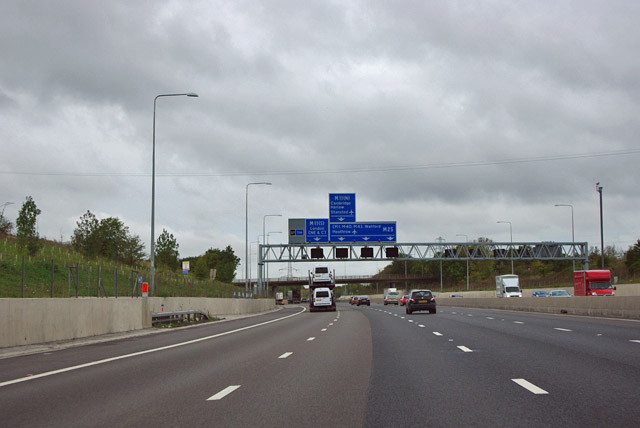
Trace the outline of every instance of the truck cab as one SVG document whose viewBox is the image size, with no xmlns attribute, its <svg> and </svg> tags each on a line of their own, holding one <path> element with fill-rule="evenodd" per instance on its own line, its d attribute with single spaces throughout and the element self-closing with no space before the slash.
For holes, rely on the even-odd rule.
<svg viewBox="0 0 640 428">
<path fill-rule="evenodd" d="M 518 275 L 508 274 L 510 275 L 504 275 L 496 276 L 496 297 L 522 297 L 522 292 L 519 286 L 519 279 Z"/>
<path fill-rule="evenodd" d="M 611 274 L 609 270 L 589 270 L 585 271 L 578 271 L 574 272 L 574 296 L 614 296 L 616 288 L 611 283 Z"/>
</svg>

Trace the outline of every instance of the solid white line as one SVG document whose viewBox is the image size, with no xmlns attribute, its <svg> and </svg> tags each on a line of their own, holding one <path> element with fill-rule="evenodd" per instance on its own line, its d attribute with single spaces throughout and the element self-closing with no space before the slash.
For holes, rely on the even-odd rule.
<svg viewBox="0 0 640 428">
<path fill-rule="evenodd" d="M 631 341 L 629 342 L 640 343 L 640 340 L 629 340 Z"/>
<path fill-rule="evenodd" d="M 240 385 L 231 385 L 214 395 L 207 399 L 207 401 L 212 401 L 219 400 L 223 398 L 227 395 L 239 388 L 240 388 Z"/>
<path fill-rule="evenodd" d="M 306 311 L 303 307 L 303 310 L 297 313 L 265 322 L 244 327 L 238 329 L 225 332 L 188 341 L 175 344 L 133 353 L 118 356 L 74 366 L 33 375 L 32 376 L 20 378 L 3 382 L 0 383 L 0 388 L 9 385 L 19 383 L 53 375 L 93 366 L 110 362 L 142 355 L 166 350 L 196 343 L 246 330 L 280 321 L 300 314 Z"/>
<path fill-rule="evenodd" d="M 310 337 L 306 340 L 308 341 L 312 341 L 315 340 L 315 337 Z"/>
<path fill-rule="evenodd" d="M 437 336 L 443 336 L 443 334 L 436 331 L 434 331 L 433 334 Z"/>
<path fill-rule="evenodd" d="M 290 352 L 286 352 L 277 358 L 281 359 L 285 359 L 294 353 Z"/>
<path fill-rule="evenodd" d="M 473 352 L 473 351 L 465 346 L 457 346 L 461 351 L 469 353 L 469 352 Z"/>
<path fill-rule="evenodd" d="M 562 328 L 554 328 L 555 330 L 567 332 L 572 332 L 573 330 Z"/>
<path fill-rule="evenodd" d="M 548 394 L 548 392 L 541 388 L 525 380 L 525 379 L 520 378 L 518 379 L 512 379 L 512 381 L 526 389 L 535 394 Z"/>
</svg>

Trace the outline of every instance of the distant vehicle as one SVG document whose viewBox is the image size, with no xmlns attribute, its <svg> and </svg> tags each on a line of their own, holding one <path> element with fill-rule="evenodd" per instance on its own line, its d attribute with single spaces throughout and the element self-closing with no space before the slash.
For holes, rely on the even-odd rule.
<svg viewBox="0 0 640 428">
<path fill-rule="evenodd" d="M 289 304 L 297 304 L 301 303 L 301 290 L 299 289 L 291 289 L 293 290 L 288 290 L 288 296 L 287 300 Z"/>
<path fill-rule="evenodd" d="M 334 276 L 327 265 L 316 265 L 313 270 L 310 274 L 310 278 L 312 283 L 334 283 Z"/>
<path fill-rule="evenodd" d="M 496 276 L 496 297 L 522 297 L 522 293 L 519 286 L 519 279 L 518 275 L 507 274 L 509 275 L 504 275 Z"/>
<path fill-rule="evenodd" d="M 565 290 L 552 290 L 548 295 L 548 297 L 571 297 L 571 295 Z"/>
<path fill-rule="evenodd" d="M 459 294 L 452 294 L 451 293 L 450 298 L 462 298 L 463 296 Z"/>
<path fill-rule="evenodd" d="M 384 305 L 393 304 L 398 305 L 399 303 L 399 294 L 396 288 L 385 288 L 384 291 L 384 302 L 383 300 Z"/>
<path fill-rule="evenodd" d="M 327 287 L 318 287 L 313 289 L 310 304 L 310 312 L 313 312 L 321 310 L 330 311 L 336 311 L 336 305 L 333 290 Z"/>
<path fill-rule="evenodd" d="M 283 292 L 276 292 L 275 295 L 275 301 L 276 305 L 283 305 L 284 303 L 284 299 Z"/>
<path fill-rule="evenodd" d="M 308 299 L 306 297 L 302 297 L 304 298 L 301 298 L 301 303 L 308 303 Z"/>
<path fill-rule="evenodd" d="M 408 299 L 408 295 L 403 295 L 401 299 L 400 300 L 400 306 L 405 306 Z"/>
<path fill-rule="evenodd" d="M 412 290 L 409 295 L 409 298 L 406 305 L 406 314 L 411 314 L 416 311 L 429 311 L 429 313 L 434 314 L 436 313 L 436 300 L 434 294 L 429 290 Z"/>
<path fill-rule="evenodd" d="M 357 306 L 364 305 L 370 306 L 370 300 L 368 296 L 360 296 L 357 298 L 357 302 L 356 304 Z"/>
<path fill-rule="evenodd" d="M 546 291 L 542 290 L 536 290 L 532 292 L 532 297 L 548 297 L 548 295 Z"/>
<path fill-rule="evenodd" d="M 352 296 L 349 301 L 350 304 L 352 305 L 357 303 L 358 297 L 359 296 Z"/>
<path fill-rule="evenodd" d="M 574 296 L 614 296 L 616 288 L 611 285 L 611 274 L 609 270 L 590 270 L 586 271 L 578 271 L 574 272 Z"/>
</svg>

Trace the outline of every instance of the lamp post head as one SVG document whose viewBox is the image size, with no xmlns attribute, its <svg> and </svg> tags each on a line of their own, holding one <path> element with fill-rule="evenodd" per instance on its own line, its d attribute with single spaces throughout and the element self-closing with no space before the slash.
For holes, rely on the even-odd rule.
<svg viewBox="0 0 640 428">
<path fill-rule="evenodd" d="M 186 96 L 191 97 L 199 97 L 199 95 L 195 93 L 191 92 L 190 93 L 186 93 Z"/>
</svg>

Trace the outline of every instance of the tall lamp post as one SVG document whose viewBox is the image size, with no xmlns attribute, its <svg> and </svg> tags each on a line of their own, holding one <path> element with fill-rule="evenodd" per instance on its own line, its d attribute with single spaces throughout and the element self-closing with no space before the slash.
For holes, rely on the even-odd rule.
<svg viewBox="0 0 640 428">
<path fill-rule="evenodd" d="M 507 221 L 497 221 L 497 223 L 500 223 L 509 224 L 510 232 L 510 238 L 511 246 L 510 250 L 511 254 L 511 273 L 514 274 L 514 270 L 513 253 L 513 243 L 512 230 L 512 226 L 511 222 Z"/>
<path fill-rule="evenodd" d="M 553 206 L 558 207 L 570 207 L 571 209 L 571 214 L 572 234 L 572 256 L 575 257 L 575 250 L 574 223 L 574 212 L 573 205 L 569 204 L 556 204 Z M 575 273 L 575 260 L 573 260 L 573 270 Z"/>
<path fill-rule="evenodd" d="M 263 216 L 263 244 L 266 244 L 266 237 L 265 232 L 266 218 L 269 217 L 280 217 L 283 215 L 281 214 L 267 214 Z M 260 278 L 259 291 L 260 292 L 262 292 L 263 283 L 262 276 L 261 274 L 259 277 Z M 257 267 L 262 271 L 264 271 L 261 266 Z M 259 247 L 258 250 L 259 252 Z"/>
<path fill-rule="evenodd" d="M 154 99 L 153 126 L 152 165 L 152 191 L 151 214 L 151 235 L 150 258 L 150 289 L 152 296 L 154 293 L 155 258 L 155 233 L 154 229 L 155 223 L 155 145 L 156 123 L 156 104 L 159 97 L 173 97 L 177 96 L 198 97 L 197 93 L 172 93 L 170 94 L 163 94 L 157 95 Z"/>
<path fill-rule="evenodd" d="M 596 190 L 599 194 L 600 206 L 600 223 L 601 245 L 601 269 L 604 270 L 605 268 L 604 247 L 603 228 L 603 213 L 602 192 L 603 188 L 600 184 L 600 182 L 596 182 Z"/>
<path fill-rule="evenodd" d="M 245 208 L 246 206 L 245 219 L 245 261 L 247 261 L 245 269 L 245 293 L 248 293 L 249 289 L 249 265 L 248 260 L 249 256 L 248 227 L 248 198 L 249 186 L 254 185 L 273 185 L 269 182 L 253 182 L 246 185 L 246 199 Z"/>
<path fill-rule="evenodd" d="M 467 277 L 467 291 L 469 291 L 469 263 L 468 246 L 467 248 L 467 259 L 466 263 Z M 457 236 L 465 237 L 465 241 L 467 244 L 468 240 L 468 235 L 464 234 L 458 234 L 455 236 Z"/>
</svg>

